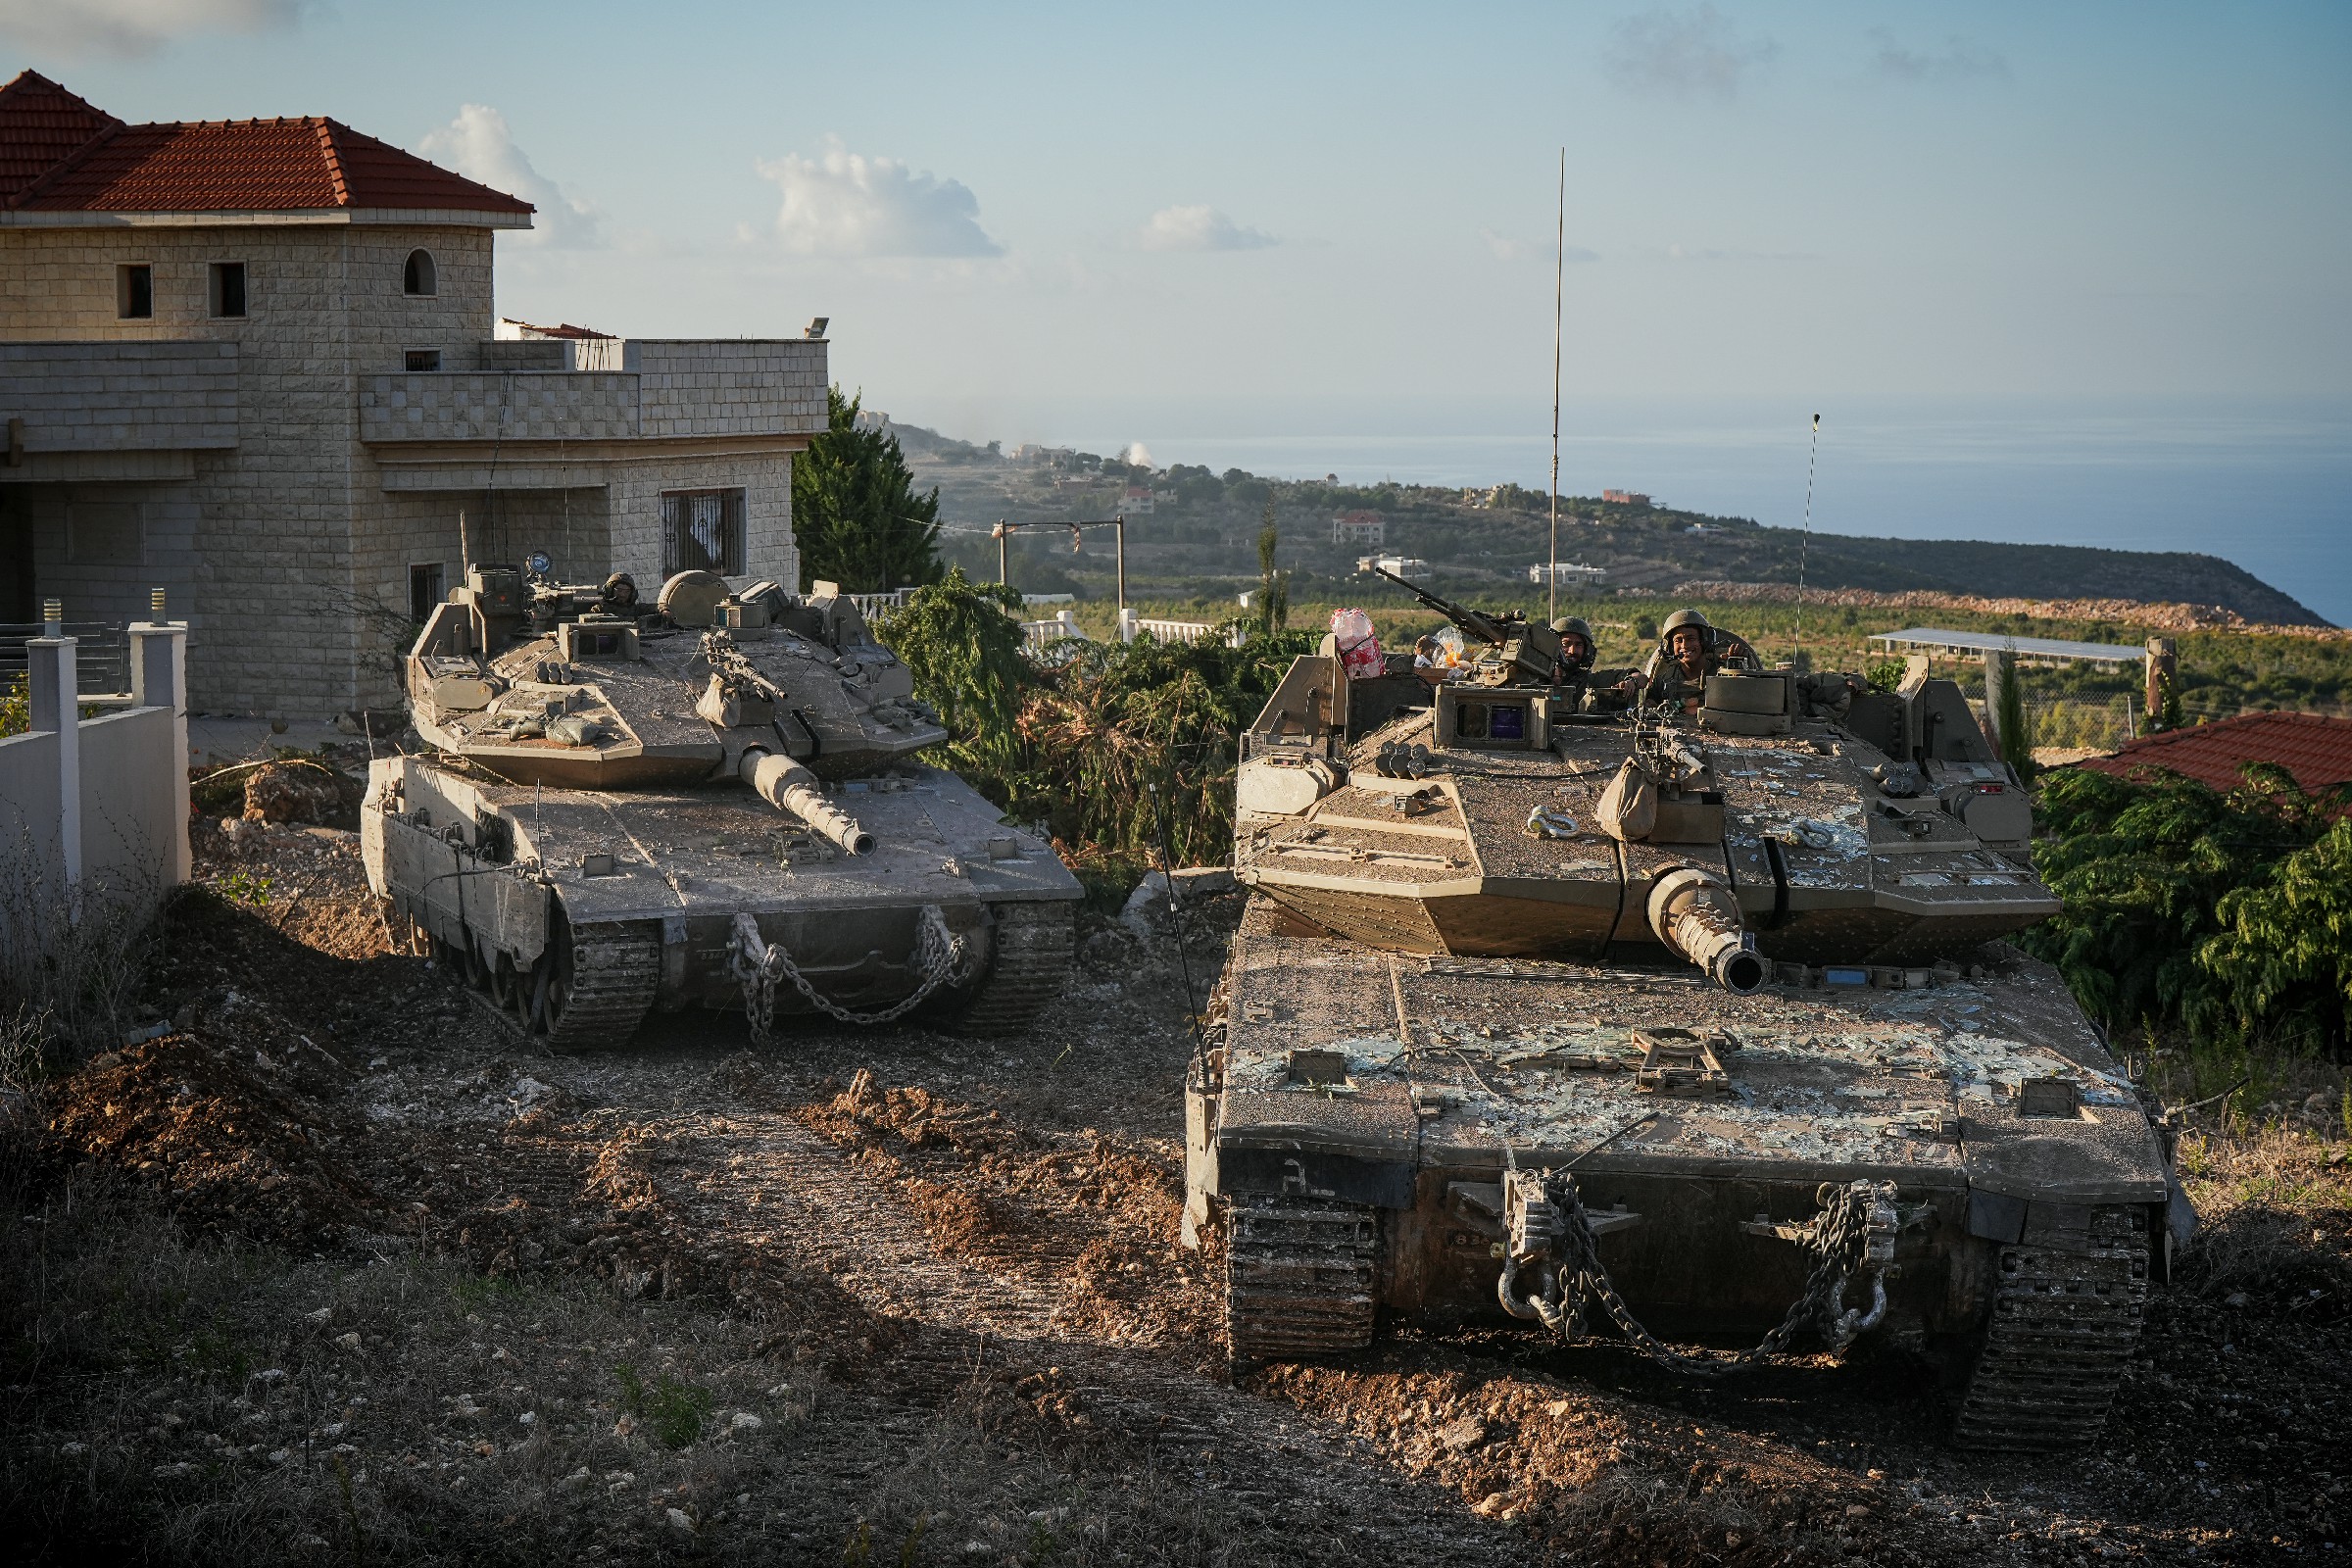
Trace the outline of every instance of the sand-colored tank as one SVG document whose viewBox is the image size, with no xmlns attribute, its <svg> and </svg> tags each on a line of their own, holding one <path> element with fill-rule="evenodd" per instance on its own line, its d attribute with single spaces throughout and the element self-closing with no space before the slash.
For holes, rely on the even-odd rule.
<svg viewBox="0 0 2352 1568">
<path fill-rule="evenodd" d="M 1660 708 L 1613 676 L 1555 684 L 1546 628 L 1432 600 L 1465 629 L 1472 659 L 1437 685 L 1402 662 L 1350 681 L 1333 657 L 1301 658 L 1246 737 L 1237 789 L 1237 871 L 1252 898 L 1224 981 L 1221 1037 L 1188 1086 L 1188 1239 L 1223 1232 L 1231 1348 L 1244 1361 L 1360 1349 L 1385 1312 L 1444 1323 L 1518 1318 L 1540 1333 L 1608 1332 L 1701 1377 L 1745 1361 L 1680 1342 L 1749 1348 L 1747 1358 L 1880 1338 L 1938 1355 L 1954 1380 L 1963 1442 L 2064 1447 L 2095 1433 L 2136 1338 L 2145 1293 L 2193 1220 L 2171 1169 L 2171 1139 L 2052 970 L 1998 940 L 2058 908 L 2030 859 L 2030 799 L 1990 749 L 1958 687 L 1916 670 L 1896 691 L 1780 666 L 1710 674 Z"/>
<path fill-rule="evenodd" d="M 1068 969 L 1079 885 L 1047 844 L 1011 825 L 964 781 L 918 760 L 947 733 L 914 695 L 906 668 L 873 638 L 854 601 L 825 584 L 804 597 L 761 582 L 737 593 L 707 571 L 674 576 L 650 608 L 622 578 L 599 588 L 564 587 L 519 568 L 481 566 L 434 612 L 406 662 L 412 720 L 433 753 L 374 762 L 363 817 L 363 847 L 372 884 L 519 1026 L 564 1051 L 625 1044 L 650 1008 L 746 1007 L 759 1031 L 793 1013 L 869 1024 L 915 1013 L 975 1033 L 1017 1032 L 1059 990 Z"/>
</svg>

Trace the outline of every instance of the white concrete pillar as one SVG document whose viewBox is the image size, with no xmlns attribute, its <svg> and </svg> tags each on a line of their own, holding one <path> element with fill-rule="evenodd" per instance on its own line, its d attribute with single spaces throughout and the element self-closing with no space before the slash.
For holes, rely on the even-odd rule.
<svg viewBox="0 0 2352 1568">
<path fill-rule="evenodd" d="M 57 828 L 58 861 L 62 871 L 67 907 L 71 916 L 78 919 L 82 859 L 77 686 L 77 640 L 72 637 L 46 636 L 26 640 L 29 694 L 29 729 L 55 733 L 59 808 Z"/>
<path fill-rule="evenodd" d="M 132 693 L 136 706 L 168 708 L 172 714 L 171 759 L 176 818 L 169 863 L 165 868 L 167 886 L 182 885 L 191 877 L 189 754 L 185 668 L 187 625 L 156 621 L 130 624 Z"/>
<path fill-rule="evenodd" d="M 1132 644 L 1140 633 L 1140 618 L 1137 611 L 1132 607 L 1121 607 L 1118 612 L 1117 637 L 1121 644 Z"/>
</svg>

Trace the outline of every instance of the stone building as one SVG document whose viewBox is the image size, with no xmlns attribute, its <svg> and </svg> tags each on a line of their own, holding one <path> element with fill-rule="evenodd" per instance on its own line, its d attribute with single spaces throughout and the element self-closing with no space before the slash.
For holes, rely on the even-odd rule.
<svg viewBox="0 0 2352 1568">
<path fill-rule="evenodd" d="M 461 523 L 472 560 L 513 562 L 545 550 L 566 581 L 630 571 L 646 590 L 689 565 L 798 584 L 790 506 L 791 460 L 826 423 L 824 339 L 677 341 L 499 323 L 492 297 L 495 233 L 530 226 L 532 207 L 322 118 L 132 125 L 27 71 L 0 90 L 0 623 L 29 621 L 51 598 L 75 621 L 141 617 L 156 586 L 190 627 L 188 692 L 198 710 L 313 715 L 397 702 L 396 661 L 421 614 L 462 573 Z"/>
</svg>

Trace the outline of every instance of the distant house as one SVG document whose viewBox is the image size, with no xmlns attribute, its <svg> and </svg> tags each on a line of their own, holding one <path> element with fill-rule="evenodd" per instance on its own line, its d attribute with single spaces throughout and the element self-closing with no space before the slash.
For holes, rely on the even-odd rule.
<svg viewBox="0 0 2352 1568">
<path fill-rule="evenodd" d="M 2352 780 L 2352 719 L 2292 711 L 2262 711 L 2169 731 L 2129 742 L 2115 755 L 2088 760 L 2078 765 L 2125 778 L 2145 767 L 2162 768 L 2225 792 L 2243 783 L 2240 768 L 2247 762 L 2269 762 L 2283 766 L 2306 792 L 2316 793 Z"/>
<path fill-rule="evenodd" d="M 1607 568 L 1568 563 L 1560 563 L 1551 568 L 1559 586 L 1599 586 L 1607 581 L 1609 573 Z M 1529 582 L 1540 584 L 1544 583 L 1547 564 L 1541 563 L 1530 565 L 1527 574 Z"/>
<path fill-rule="evenodd" d="M 1154 510 L 1153 492 L 1146 486 L 1131 484 L 1125 487 L 1120 509 L 1121 513 L 1126 515 L 1151 514 Z"/>
<path fill-rule="evenodd" d="M 1014 461 L 1026 464 L 1038 464 L 1053 467 L 1059 467 L 1067 465 L 1074 455 L 1073 449 L 1068 447 L 1051 447 L 1033 443 L 1024 443 L 1017 447 L 1013 455 Z"/>
<path fill-rule="evenodd" d="M 1402 558 L 1396 556 L 1368 556 L 1357 559 L 1357 570 L 1367 572 L 1378 569 L 1405 579 L 1420 580 L 1431 577 L 1432 571 L 1428 562 L 1417 558 Z"/>
<path fill-rule="evenodd" d="M 1331 523 L 1331 542 L 1336 545 L 1379 546 L 1385 544 L 1385 514 L 1370 510 L 1355 510 L 1336 515 Z"/>
<path fill-rule="evenodd" d="M 1649 494 L 1617 489 L 1604 489 L 1601 493 L 1601 500 L 1607 503 L 1645 508 L 1652 505 Z"/>
</svg>

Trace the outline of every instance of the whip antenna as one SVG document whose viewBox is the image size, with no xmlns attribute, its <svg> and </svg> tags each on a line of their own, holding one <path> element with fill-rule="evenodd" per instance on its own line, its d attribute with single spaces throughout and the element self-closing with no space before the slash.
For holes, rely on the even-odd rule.
<svg viewBox="0 0 2352 1568">
<path fill-rule="evenodd" d="M 1802 540 L 1800 544 L 1800 569 L 1797 590 L 1795 624 L 1791 653 L 1792 666 L 1801 648 L 1803 597 L 1809 554 L 1810 514 L 1813 493 L 1821 416 L 1818 413 L 1812 416 Z"/>
<path fill-rule="evenodd" d="M 1546 622 L 1557 617 L 1560 393 L 1561 383 L 1561 327 L 1564 287 L 1564 224 L 1565 148 L 1560 148 L 1558 185 L 1558 211 L 1555 257 L 1554 379 L 1551 438 L 1549 525 L 1549 560 L 1547 569 Z"/>
</svg>

